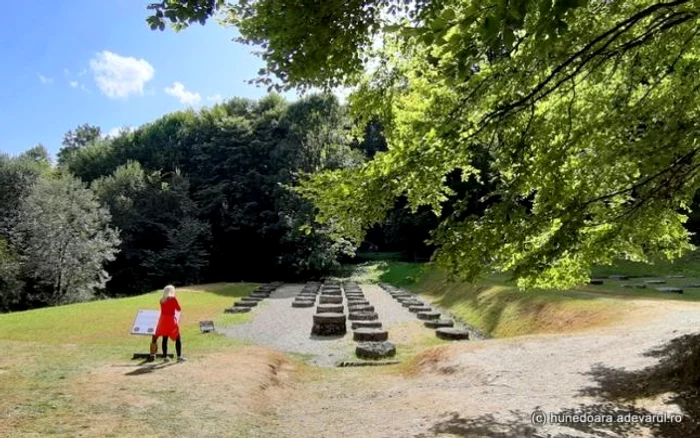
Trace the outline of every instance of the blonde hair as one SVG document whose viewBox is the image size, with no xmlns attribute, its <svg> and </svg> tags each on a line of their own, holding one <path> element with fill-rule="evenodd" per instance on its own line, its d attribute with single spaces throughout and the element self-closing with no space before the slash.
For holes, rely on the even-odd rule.
<svg viewBox="0 0 700 438">
<path fill-rule="evenodd" d="M 175 290 L 174 286 L 170 285 L 168 285 L 164 288 L 163 292 L 163 296 L 161 300 L 162 301 L 164 301 L 171 297 L 175 297 Z"/>
</svg>

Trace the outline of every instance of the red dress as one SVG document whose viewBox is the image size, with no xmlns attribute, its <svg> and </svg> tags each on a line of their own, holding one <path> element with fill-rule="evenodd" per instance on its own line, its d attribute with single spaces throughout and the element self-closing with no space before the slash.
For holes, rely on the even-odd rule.
<svg viewBox="0 0 700 438">
<path fill-rule="evenodd" d="M 179 336 L 179 328 L 177 320 L 175 316 L 175 311 L 181 311 L 180 305 L 175 297 L 168 297 L 165 301 L 161 301 L 160 304 L 161 311 L 157 327 L 154 336 L 160 337 L 161 336 L 167 336 L 174 340 L 176 340 Z"/>
</svg>

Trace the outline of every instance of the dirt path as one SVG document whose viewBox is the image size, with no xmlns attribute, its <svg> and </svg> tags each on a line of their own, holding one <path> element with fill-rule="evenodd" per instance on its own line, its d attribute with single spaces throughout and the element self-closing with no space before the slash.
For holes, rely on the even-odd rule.
<svg viewBox="0 0 700 438">
<path fill-rule="evenodd" d="M 660 359 L 644 355 L 651 349 L 660 347 L 680 336 L 697 332 L 700 325 L 700 306 L 696 304 L 652 301 L 638 301 L 626 321 L 615 326 L 574 335 L 531 336 L 504 340 L 487 340 L 443 347 L 424 353 L 423 362 L 412 375 L 388 369 L 328 370 L 331 374 L 307 383 L 297 396 L 276 407 L 284 436 L 353 437 L 465 436 L 474 437 L 582 437 L 693 436 L 676 426 L 643 423 L 583 424 L 532 426 L 531 413 L 536 410 L 590 415 L 647 414 L 679 413 L 680 398 L 657 390 L 658 396 L 639 400 L 634 390 L 664 379 L 663 374 L 639 373 L 643 368 L 658 364 Z M 627 386 L 636 402 L 613 400 L 605 394 L 625 391 Z"/>
</svg>

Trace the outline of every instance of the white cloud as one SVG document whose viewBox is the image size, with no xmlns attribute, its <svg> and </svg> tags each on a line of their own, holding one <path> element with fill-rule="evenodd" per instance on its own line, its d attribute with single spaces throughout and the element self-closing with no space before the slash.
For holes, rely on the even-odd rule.
<svg viewBox="0 0 700 438">
<path fill-rule="evenodd" d="M 186 90 L 183 84 L 179 82 L 174 82 L 172 87 L 166 87 L 164 91 L 168 94 L 177 98 L 178 98 L 181 103 L 187 105 L 194 105 L 198 104 L 201 100 L 200 94 Z"/>
<path fill-rule="evenodd" d="M 77 88 L 79 85 L 80 84 L 76 81 L 70 81 L 69 83 L 72 88 Z"/>
<path fill-rule="evenodd" d="M 128 127 L 115 127 L 111 129 L 103 136 L 114 138 L 122 134 L 122 133 L 126 133 L 134 131 L 134 128 Z"/>
<path fill-rule="evenodd" d="M 82 69 L 78 74 L 78 76 L 83 76 L 88 73 L 87 69 Z"/>
<path fill-rule="evenodd" d="M 207 101 L 213 102 L 216 103 L 221 102 L 223 99 L 223 97 L 219 94 L 218 93 L 207 97 Z"/>
<path fill-rule="evenodd" d="M 41 83 L 45 85 L 50 84 L 54 83 L 54 79 L 50 77 L 47 77 L 41 74 L 42 73 L 37 73 L 39 79 Z"/>
<path fill-rule="evenodd" d="M 153 78 L 155 71 L 152 65 L 145 60 L 132 57 L 124 57 L 114 53 L 105 50 L 96 54 L 96 57 L 90 60 L 90 67 L 93 72 L 96 84 L 103 94 L 111 98 L 125 98 L 132 94 L 138 94 L 143 95 L 143 89 L 145 84 Z"/>
</svg>

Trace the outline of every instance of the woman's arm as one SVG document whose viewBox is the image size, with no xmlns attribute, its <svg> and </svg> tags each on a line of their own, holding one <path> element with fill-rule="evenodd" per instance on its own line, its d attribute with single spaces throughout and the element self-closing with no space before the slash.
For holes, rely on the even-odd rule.
<svg viewBox="0 0 700 438">
<path fill-rule="evenodd" d="M 173 297 L 175 308 L 177 311 L 181 311 L 181 308 L 177 299 L 178 298 Z"/>
</svg>

